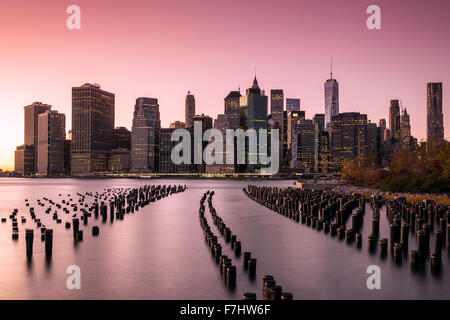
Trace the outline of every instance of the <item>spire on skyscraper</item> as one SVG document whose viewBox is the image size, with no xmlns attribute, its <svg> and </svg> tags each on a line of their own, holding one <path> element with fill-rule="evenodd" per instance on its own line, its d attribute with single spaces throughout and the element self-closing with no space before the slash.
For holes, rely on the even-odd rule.
<svg viewBox="0 0 450 320">
<path fill-rule="evenodd" d="M 333 56 L 331 56 L 330 71 L 330 79 L 333 79 Z"/>
</svg>

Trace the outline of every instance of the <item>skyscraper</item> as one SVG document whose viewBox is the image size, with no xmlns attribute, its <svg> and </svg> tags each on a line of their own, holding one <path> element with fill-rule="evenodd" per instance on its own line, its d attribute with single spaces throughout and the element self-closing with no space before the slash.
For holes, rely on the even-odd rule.
<svg viewBox="0 0 450 320">
<path fill-rule="evenodd" d="M 195 97 L 188 90 L 188 92 L 185 99 L 185 122 L 186 128 L 189 128 L 193 127 L 193 120 L 192 120 L 195 115 Z"/>
<path fill-rule="evenodd" d="M 331 64 L 330 79 L 327 80 L 324 85 L 325 109 L 325 130 L 329 131 L 331 127 L 331 121 L 333 116 L 337 116 L 339 113 L 339 85 L 335 78 L 333 80 L 333 75 L 332 62 Z"/>
<path fill-rule="evenodd" d="M 133 172 L 153 172 L 158 171 L 159 161 L 159 145 L 160 123 L 160 116 L 158 100 L 154 98 L 141 97 L 136 99 L 135 109 L 134 109 L 132 130 L 131 137 L 131 167 Z"/>
<path fill-rule="evenodd" d="M 352 160 L 356 157 L 363 157 L 366 155 L 367 147 L 367 115 L 356 112 L 349 112 L 347 113 L 342 113 L 332 118 L 331 152 L 333 160 L 337 169 L 342 169 L 344 163 Z"/>
<path fill-rule="evenodd" d="M 239 128 L 239 115 L 240 111 L 239 106 L 241 94 L 239 89 L 239 91 L 230 91 L 230 92 L 224 99 L 224 109 L 225 115 L 227 119 L 229 128 L 233 128 L 234 129 Z"/>
<path fill-rule="evenodd" d="M 411 141 L 411 132 L 410 117 L 405 107 L 401 115 L 401 128 L 400 132 L 401 140 L 404 146 L 409 146 Z"/>
<path fill-rule="evenodd" d="M 292 111 L 300 111 L 300 99 L 292 98 L 286 98 L 286 109 L 287 113 L 291 112 Z"/>
<path fill-rule="evenodd" d="M 444 139 L 443 113 L 442 104 L 442 83 L 428 83 L 427 86 L 427 142 L 430 144 L 434 144 L 438 143 Z"/>
<path fill-rule="evenodd" d="M 255 75 L 252 87 L 246 90 L 246 95 L 241 97 L 240 98 L 240 127 L 244 129 L 254 129 L 257 131 L 260 129 L 267 129 L 267 106 L 268 98 L 261 91 L 259 87 L 258 82 Z"/>
<path fill-rule="evenodd" d="M 318 159 L 319 133 L 318 124 L 313 122 L 313 120 L 301 119 L 295 126 L 295 133 L 292 139 L 292 155 L 294 163 L 294 167 L 302 167 L 306 170 L 311 172 L 315 171 L 317 164 Z"/>
<path fill-rule="evenodd" d="M 400 138 L 400 109 L 399 100 L 391 100 L 390 102 L 389 115 L 389 119 L 391 139 L 398 141 Z"/>
<path fill-rule="evenodd" d="M 64 175 L 65 173 L 64 167 L 65 151 L 64 143 L 65 139 L 65 115 L 52 110 L 48 110 L 44 113 L 39 114 L 38 119 L 38 133 L 37 156 L 37 173 L 40 175 L 52 176 L 57 175 Z"/>
<path fill-rule="evenodd" d="M 283 125 L 283 121 L 284 101 L 284 97 L 283 90 L 279 89 L 272 89 L 271 92 L 270 103 L 271 101 L 271 114 L 273 122 L 273 126 L 276 127 L 280 128 L 282 131 Z"/>
<path fill-rule="evenodd" d="M 34 168 L 37 169 L 37 151 L 38 129 L 38 115 L 47 111 L 51 109 L 51 105 L 40 103 L 42 102 L 34 102 L 30 105 L 24 107 L 24 145 L 34 145 L 34 161 L 35 163 Z M 28 155 L 29 153 L 29 149 L 27 149 Z"/>
<path fill-rule="evenodd" d="M 252 87 L 247 89 L 245 96 L 240 97 L 240 128 L 245 130 L 250 129 L 254 129 L 258 135 L 260 129 L 268 130 L 268 117 L 267 113 L 268 101 L 268 97 L 263 93 L 259 87 L 258 82 L 255 75 Z M 261 167 L 257 165 L 242 165 L 238 167 L 241 172 L 248 171 L 255 171 Z M 247 160 L 254 157 L 259 158 L 259 154 L 254 155 L 249 153 L 248 145 L 244 150 L 238 150 L 238 152 L 245 152 Z"/>
<path fill-rule="evenodd" d="M 72 174 L 76 175 L 107 171 L 107 163 L 108 155 L 114 144 L 115 94 L 100 89 L 100 85 L 87 83 L 79 87 L 72 87 Z"/>
</svg>

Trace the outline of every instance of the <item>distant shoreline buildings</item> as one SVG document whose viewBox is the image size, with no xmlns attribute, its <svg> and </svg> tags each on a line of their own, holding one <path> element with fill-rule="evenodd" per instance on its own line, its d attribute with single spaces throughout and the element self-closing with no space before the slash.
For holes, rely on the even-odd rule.
<svg viewBox="0 0 450 320">
<path fill-rule="evenodd" d="M 383 167 L 388 166 L 393 152 L 402 148 L 414 148 L 418 141 L 411 136 L 410 116 L 399 100 L 390 100 L 388 127 L 385 119 L 380 119 L 378 124 L 367 119 L 367 115 L 356 112 L 339 112 L 339 86 L 331 68 L 330 77 L 324 84 L 324 114 L 315 114 L 312 119 L 306 119 L 305 111 L 301 109 L 299 98 L 285 98 L 282 89 L 271 89 L 269 98 L 260 87 L 255 74 L 252 86 L 242 96 L 240 90 L 232 90 L 224 99 L 224 112 L 215 119 L 203 114 L 196 114 L 195 96 L 189 91 L 186 96 L 184 122 L 176 120 L 167 128 L 161 127 L 158 99 L 143 97 L 136 98 L 131 131 L 124 127 L 115 128 L 115 95 L 96 84 L 86 84 L 72 88 L 72 127 L 67 140 L 66 133 L 65 115 L 53 110 L 51 106 L 37 101 L 24 108 L 24 144 L 16 148 L 15 155 L 15 174 L 23 176 L 94 176 L 110 173 L 121 174 L 196 174 L 217 175 L 224 174 L 257 173 L 261 170 L 261 165 L 237 164 L 187 164 L 175 165 L 171 160 L 171 152 L 176 143 L 170 139 L 174 130 L 182 128 L 193 131 L 194 121 L 201 121 L 203 132 L 212 128 L 218 129 L 224 134 L 227 129 L 267 129 L 269 134 L 275 129 L 279 129 L 280 149 L 280 173 L 330 173 L 339 172 L 346 162 L 356 159 L 375 161 Z M 444 139 L 442 103 L 442 83 L 427 83 L 427 146 L 438 143 Z M 201 152 L 204 150 L 195 150 L 193 146 L 192 152 Z M 202 142 L 203 149 L 209 142 Z M 246 155 L 251 150 L 246 146 Z M 222 152 L 225 160 L 227 151 Z"/>
</svg>

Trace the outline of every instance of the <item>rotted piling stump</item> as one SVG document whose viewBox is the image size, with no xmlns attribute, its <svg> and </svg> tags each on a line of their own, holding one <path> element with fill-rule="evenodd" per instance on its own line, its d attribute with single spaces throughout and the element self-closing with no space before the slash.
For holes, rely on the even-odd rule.
<svg viewBox="0 0 450 320">
<path fill-rule="evenodd" d="M 77 232 L 76 239 L 78 241 L 82 241 L 83 239 L 83 232 L 84 231 L 80 230 Z"/>
<path fill-rule="evenodd" d="M 30 229 L 26 229 L 26 235 L 25 233 L 26 243 L 26 253 L 28 258 L 32 257 L 33 251 L 33 250 L 34 230 Z"/>
<path fill-rule="evenodd" d="M 243 294 L 243 300 L 256 300 L 256 293 L 248 292 L 247 292 Z"/>
<path fill-rule="evenodd" d="M 439 272 L 441 267 L 441 256 L 437 254 L 434 253 L 430 254 L 431 271 L 434 272 Z"/>
<path fill-rule="evenodd" d="M 230 288 L 231 287 L 235 286 L 236 282 L 236 267 L 232 265 L 231 265 L 227 267 L 227 284 Z"/>
<path fill-rule="evenodd" d="M 78 238 L 77 237 L 77 236 L 79 229 L 79 219 L 77 218 L 75 218 L 72 220 L 73 234 L 74 239 Z"/>
<path fill-rule="evenodd" d="M 51 229 L 46 229 L 45 232 L 45 248 L 46 258 L 48 259 L 52 257 L 53 239 L 53 230 Z"/>
<path fill-rule="evenodd" d="M 376 239 L 377 241 L 376 237 L 372 234 L 368 236 L 368 248 L 370 252 L 373 252 L 375 250 L 376 246 Z"/>
<path fill-rule="evenodd" d="M 281 295 L 281 300 L 284 301 L 289 300 L 293 300 L 293 294 L 289 292 L 282 292 Z"/>
<path fill-rule="evenodd" d="M 378 243 L 380 247 L 380 255 L 383 257 L 387 255 L 388 249 L 388 239 L 385 238 L 380 240 L 379 239 Z"/>
<path fill-rule="evenodd" d="M 248 262 L 251 257 L 251 253 L 249 252 L 245 252 L 242 254 L 243 260 L 243 265 L 245 270 L 249 269 L 248 268 Z"/>
<path fill-rule="evenodd" d="M 235 254 L 236 256 L 240 256 L 241 252 L 241 243 L 240 241 L 236 241 L 235 244 Z"/>
<path fill-rule="evenodd" d="M 257 260 L 256 258 L 249 258 L 248 261 L 248 266 L 249 274 L 251 277 L 255 276 L 256 272 L 256 268 Z"/>
<path fill-rule="evenodd" d="M 410 266 L 412 270 L 416 270 L 418 268 L 419 264 L 419 256 L 418 251 L 414 250 L 411 250 L 409 254 L 409 256 Z"/>
<path fill-rule="evenodd" d="M 97 226 L 93 226 L 92 229 L 92 235 L 94 236 L 98 236 L 99 234 L 99 227 Z"/>
<path fill-rule="evenodd" d="M 395 243 L 393 247 L 393 251 L 394 259 L 396 263 L 401 263 L 402 259 L 403 250 L 402 249 L 402 244 L 400 243 Z"/>
<path fill-rule="evenodd" d="M 270 288 L 270 300 L 276 301 L 280 301 L 281 300 L 282 288 L 283 287 L 279 286 L 276 285 Z"/>
<path fill-rule="evenodd" d="M 362 245 L 362 237 L 361 233 L 355 233 L 355 242 L 357 247 L 360 248 Z"/>
</svg>

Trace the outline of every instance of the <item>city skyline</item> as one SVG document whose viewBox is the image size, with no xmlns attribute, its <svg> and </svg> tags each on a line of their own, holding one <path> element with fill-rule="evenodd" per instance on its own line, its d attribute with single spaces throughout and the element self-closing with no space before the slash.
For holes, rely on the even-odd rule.
<svg viewBox="0 0 450 320">
<path fill-rule="evenodd" d="M 445 38 L 445 31 L 449 24 L 445 16 L 450 4 L 443 1 L 433 1 L 434 5 L 401 1 L 394 3 L 380 1 L 383 17 L 383 30 L 371 31 L 365 27 L 367 5 L 353 1 L 340 4 L 324 1 L 319 4 L 279 2 L 279 12 L 274 13 L 266 2 L 258 2 L 258 11 L 250 12 L 253 2 L 235 3 L 207 3 L 202 1 L 178 3 L 181 12 L 186 9 L 187 17 L 171 12 L 172 4 L 136 2 L 133 10 L 122 4 L 95 4 L 79 1 L 83 15 L 82 30 L 70 31 L 65 28 L 65 4 L 31 5 L 33 10 L 28 11 L 19 4 L 13 4 L 5 11 L 14 13 L 1 19 L 1 34 L 7 48 L 0 56 L 5 63 L 4 72 L 0 79 L 2 87 L 1 98 L 8 115 L 1 120 L 2 134 L 11 138 L 0 143 L 0 169 L 13 170 L 15 147 L 23 143 L 23 107 L 37 101 L 48 104 L 66 116 L 67 125 L 71 123 L 71 88 L 86 82 L 100 83 L 105 90 L 116 94 L 116 110 L 115 127 L 124 126 L 130 129 L 135 97 L 148 96 L 159 98 L 162 127 L 167 128 L 171 122 L 184 120 L 184 98 L 189 89 L 196 99 L 196 114 L 204 113 L 214 118 L 223 111 L 223 100 L 230 90 L 248 87 L 255 65 L 260 86 L 268 95 L 271 89 L 282 88 L 285 97 L 301 99 L 301 107 L 309 120 L 315 114 L 324 112 L 323 85 L 329 74 L 329 58 L 333 55 L 333 76 L 340 84 L 340 112 L 362 112 L 374 123 L 388 118 L 389 100 L 399 99 L 406 108 L 411 118 L 411 134 L 421 140 L 426 140 L 426 86 L 428 82 L 442 82 L 444 97 L 450 93 L 447 85 L 450 79 L 443 71 L 450 68 L 448 59 L 449 45 Z M 155 50 L 135 54 L 133 43 L 140 37 L 153 40 Z M 152 12 L 152 22 L 132 22 L 131 15 Z M 183 30 L 172 30 L 163 19 L 177 19 L 187 27 Z M 107 40 L 123 43 L 120 50 L 111 54 L 112 45 L 106 44 Z M 237 21 L 233 27 L 218 19 L 227 15 Z M 279 41 L 278 52 L 266 48 L 275 37 Z M 157 26 L 168 28 L 163 37 L 154 32 Z M 99 31 L 106 36 L 98 45 L 93 41 Z M 179 53 L 180 47 L 193 51 L 185 57 Z M 405 13 L 403 7 L 413 5 L 417 10 Z M 443 113 L 447 114 L 449 106 L 443 98 Z M 84 45 L 93 48 L 89 54 L 82 52 Z M 111 12 L 101 14 L 103 6 L 111 7 Z M 450 119 L 444 115 L 444 128 L 448 128 Z M 125 31 L 119 31 L 120 21 L 124 21 Z M 293 35 L 292 28 L 299 28 L 298 36 Z M 95 68 L 89 61 L 92 56 L 97 64 Z M 315 29 L 311 35 L 301 30 Z M 332 30 L 326 28 L 331 24 L 337 27 Z M 140 30 L 141 23 L 148 34 Z M 45 33 L 42 37 L 35 36 L 40 32 Z M 249 19 L 239 19 L 245 14 Z M 321 23 L 325 17 L 327 24 Z"/>
</svg>

